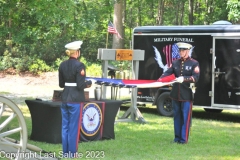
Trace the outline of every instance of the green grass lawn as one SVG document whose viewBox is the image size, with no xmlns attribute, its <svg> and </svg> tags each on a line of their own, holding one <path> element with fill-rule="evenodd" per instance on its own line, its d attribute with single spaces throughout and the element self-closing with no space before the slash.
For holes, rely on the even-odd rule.
<svg viewBox="0 0 240 160">
<path fill-rule="evenodd" d="M 110 140 L 87 142 L 79 143 L 78 154 L 83 157 L 77 159 L 93 159 L 116 160 L 204 160 L 236 160 L 240 159 L 240 139 L 239 141 L 240 133 L 240 116 L 239 111 L 225 111 L 219 114 L 207 113 L 202 109 L 194 109 L 193 114 L 192 127 L 188 144 L 183 145 L 171 143 L 174 137 L 173 132 L 173 118 L 160 116 L 155 113 L 148 113 L 142 112 L 143 117 L 147 122 L 146 124 L 142 124 L 135 122 L 119 122 L 115 124 L 115 140 Z M 61 144 L 51 144 L 28 140 L 28 143 L 39 147 L 46 151 L 54 153 L 59 156 L 62 147 Z M 24 98 L 16 100 L 24 115 L 28 130 L 28 138 L 31 134 L 31 118 L 27 107 L 24 102 Z M 123 115 L 125 111 L 121 109 L 119 115 Z"/>
<path fill-rule="evenodd" d="M 147 123 L 145 124 L 141 124 L 134 122 L 120 122 L 115 125 L 115 140 L 109 140 L 79 143 L 78 153 L 83 155 L 83 159 L 129 160 L 173 160 L 177 159 L 182 160 L 200 160 L 204 159 L 213 160 L 235 160 L 240 159 L 240 154 L 239 150 L 240 146 L 240 142 L 239 138 L 240 132 L 240 124 L 238 123 L 215 120 L 211 120 L 195 118 L 193 117 L 191 133 L 190 134 L 189 143 L 185 145 L 176 144 L 170 143 L 173 139 L 173 119 L 170 117 L 163 117 L 156 114 L 142 113 Z M 58 153 L 61 151 L 61 144 L 51 144 L 33 141 L 29 140 L 28 143 L 35 145 L 47 151 Z M 97 154 L 101 152 L 100 157 L 102 157 L 102 153 L 104 153 L 104 158 L 88 158 L 86 157 L 90 150 L 92 154 Z M 31 135 L 31 118 L 26 116 L 26 121 L 28 128 L 28 134 Z M 239 118 L 238 113 L 229 113 Z M 197 110 L 197 111 L 203 114 L 206 112 Z M 121 116 L 125 111 L 120 111 Z"/>
</svg>

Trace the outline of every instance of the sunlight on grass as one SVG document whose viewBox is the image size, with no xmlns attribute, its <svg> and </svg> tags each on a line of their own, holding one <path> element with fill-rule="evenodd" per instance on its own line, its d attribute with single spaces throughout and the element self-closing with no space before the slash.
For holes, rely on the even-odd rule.
<svg viewBox="0 0 240 160">
<path fill-rule="evenodd" d="M 240 143 L 238 139 L 240 133 L 239 124 L 228 122 L 223 122 L 210 120 L 193 119 L 193 126 L 191 130 L 191 134 L 189 140 L 189 144 L 185 145 L 172 144 L 173 136 L 173 117 L 164 117 L 154 114 L 142 113 L 147 123 L 143 124 L 132 122 L 119 122 L 115 124 L 115 140 L 109 140 L 79 143 L 78 153 L 83 153 L 84 157 L 88 151 L 103 151 L 106 160 L 127 160 L 131 159 L 152 160 L 164 159 L 173 160 L 178 159 L 183 160 L 187 159 L 196 160 L 200 160 L 204 159 L 209 160 L 213 160 L 217 159 L 224 160 L 236 160 L 240 158 L 240 154 L 238 150 Z M 50 152 L 60 153 L 62 149 L 61 144 L 52 144 L 41 142 L 33 141 L 29 139 L 28 143 L 39 147 Z M 31 118 L 27 116 L 25 118 L 28 130 L 28 135 L 30 138 L 31 132 Z M 21 106 L 24 112 L 28 112 L 26 108 Z M 120 116 L 126 111 L 120 111 Z"/>
<path fill-rule="evenodd" d="M 135 122 L 117 122 L 115 125 L 115 140 L 110 140 L 87 142 L 80 142 L 78 148 L 78 153 L 82 153 L 85 157 L 81 159 L 87 159 L 86 155 L 88 151 L 100 151 L 104 152 L 104 160 L 133 160 L 137 159 L 142 160 L 189 160 L 235 160 L 240 159 L 240 155 L 239 151 L 240 145 L 239 137 L 240 133 L 239 115 L 239 111 L 225 111 L 219 114 L 206 113 L 203 109 L 193 108 L 193 115 L 192 125 L 190 133 L 189 143 L 185 145 L 180 145 L 171 143 L 174 137 L 173 117 L 168 117 L 160 116 L 157 112 L 149 113 L 142 112 L 143 117 L 147 122 L 146 124 L 142 124 Z M 32 125 L 31 116 L 25 101 L 27 99 L 35 99 L 27 96 L 22 97 L 20 96 L 11 96 L 11 98 L 19 107 L 24 115 L 28 131 L 28 143 L 39 147 L 46 151 L 56 153 L 58 156 L 62 149 L 62 144 L 52 144 L 43 142 L 39 142 L 30 140 Z M 119 113 L 120 118 L 126 111 L 122 109 Z M 14 122 L 12 127 L 18 124 Z M 51 97 L 50 93 L 47 97 Z M 16 134 L 13 138 L 17 138 Z"/>
</svg>

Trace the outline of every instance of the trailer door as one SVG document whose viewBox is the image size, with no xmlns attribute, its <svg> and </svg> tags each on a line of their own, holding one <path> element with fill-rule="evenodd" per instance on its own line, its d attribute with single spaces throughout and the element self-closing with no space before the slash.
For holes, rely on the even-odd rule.
<svg viewBox="0 0 240 160">
<path fill-rule="evenodd" d="M 221 108 L 240 108 L 240 36 L 228 36 L 230 37 L 222 36 L 217 36 L 213 37 L 213 53 L 212 51 L 213 56 L 212 65 L 213 63 L 212 72 L 212 93 L 210 94 L 212 97 L 211 99 L 212 103 L 212 107 Z"/>
</svg>

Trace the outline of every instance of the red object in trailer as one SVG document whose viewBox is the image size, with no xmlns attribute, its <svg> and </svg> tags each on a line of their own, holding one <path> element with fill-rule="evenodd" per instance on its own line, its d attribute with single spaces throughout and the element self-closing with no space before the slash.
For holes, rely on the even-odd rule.
<svg viewBox="0 0 240 160">
<path fill-rule="evenodd" d="M 138 49 L 145 50 L 145 60 L 139 62 L 139 74 L 138 79 L 142 79 L 157 80 L 162 74 L 171 64 L 174 59 L 179 58 L 178 52 L 175 43 L 180 42 L 186 42 L 191 44 L 194 48 L 192 51 L 191 56 L 199 62 L 200 66 L 200 80 L 195 84 L 196 90 L 194 97 L 194 107 L 199 107 L 203 108 L 207 111 L 220 112 L 224 109 L 240 109 L 240 25 L 234 25 L 224 24 L 220 23 L 215 23 L 211 25 L 172 26 L 142 26 L 134 28 L 133 35 L 133 49 Z M 139 88 L 138 91 L 138 102 L 148 103 L 149 102 L 157 106 L 157 109 L 160 114 L 166 116 L 172 116 L 173 112 L 169 95 L 171 87 L 163 87 L 159 88 Z"/>
</svg>

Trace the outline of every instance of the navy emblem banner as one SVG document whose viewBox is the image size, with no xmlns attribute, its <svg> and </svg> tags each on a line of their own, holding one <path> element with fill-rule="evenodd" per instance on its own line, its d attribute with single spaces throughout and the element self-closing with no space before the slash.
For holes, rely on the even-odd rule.
<svg viewBox="0 0 240 160">
<path fill-rule="evenodd" d="M 95 103 L 81 103 L 80 120 L 80 129 L 79 142 L 84 141 L 84 142 L 89 141 L 101 140 L 102 138 L 103 132 L 104 118 L 105 106 L 105 102 L 99 102 Z"/>
</svg>

